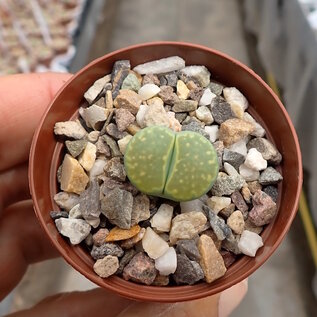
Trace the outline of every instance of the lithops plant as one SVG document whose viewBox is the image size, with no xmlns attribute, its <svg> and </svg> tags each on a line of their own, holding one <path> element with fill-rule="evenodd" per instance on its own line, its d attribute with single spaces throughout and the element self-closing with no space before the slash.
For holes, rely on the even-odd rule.
<svg viewBox="0 0 317 317">
<path fill-rule="evenodd" d="M 210 142 L 200 134 L 190 131 L 184 131 L 177 133 L 165 127 L 157 126 L 153 126 L 141 130 L 132 138 L 127 147 L 124 158 L 125 169 L 130 182 L 142 192 L 154 196 L 158 196 L 176 201 L 186 201 L 198 198 L 209 191 L 217 177 L 218 171 L 218 165 L 217 154 L 214 148 Z"/>
</svg>

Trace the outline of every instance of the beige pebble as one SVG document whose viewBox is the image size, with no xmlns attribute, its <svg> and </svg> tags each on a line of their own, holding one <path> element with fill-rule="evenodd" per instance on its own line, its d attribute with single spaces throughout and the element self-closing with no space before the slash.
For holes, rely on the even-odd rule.
<svg viewBox="0 0 317 317">
<path fill-rule="evenodd" d="M 77 160 L 68 154 L 66 154 L 62 165 L 61 182 L 61 189 L 65 191 L 74 193 L 79 194 L 84 191 L 88 183 L 89 179 L 84 170 Z"/>
<path fill-rule="evenodd" d="M 78 162 L 82 165 L 85 170 L 89 172 L 93 166 L 95 162 L 96 158 L 96 153 L 97 149 L 95 145 L 93 143 L 89 142 L 87 142 L 87 144 L 84 150 L 80 155 L 78 159 Z"/>
<path fill-rule="evenodd" d="M 237 234 L 242 234 L 245 225 L 243 215 L 240 210 L 237 210 L 233 212 L 227 220 L 227 225 Z"/>
<path fill-rule="evenodd" d="M 105 278 L 106 278 L 116 273 L 116 272 L 119 267 L 119 261 L 117 257 L 109 255 L 108 255 L 102 259 L 97 260 L 94 265 L 93 268 L 97 275 L 98 274 L 100 277 Z"/>
<path fill-rule="evenodd" d="M 199 252 L 201 256 L 200 264 L 204 272 L 206 283 L 210 283 L 224 275 L 226 271 L 226 268 L 223 259 L 221 255 L 217 249 L 213 241 L 210 237 L 206 235 L 201 235 L 198 241 L 198 246 Z"/>
<path fill-rule="evenodd" d="M 180 99 L 184 99 L 184 100 L 188 98 L 189 94 L 190 91 L 186 85 L 182 80 L 178 80 L 177 83 L 177 88 L 176 86 L 177 91 L 177 95 Z"/>
</svg>

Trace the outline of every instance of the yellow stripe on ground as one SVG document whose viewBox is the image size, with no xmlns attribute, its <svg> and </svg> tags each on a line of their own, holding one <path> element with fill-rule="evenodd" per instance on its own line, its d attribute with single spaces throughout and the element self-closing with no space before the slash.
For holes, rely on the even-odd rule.
<svg viewBox="0 0 317 317">
<path fill-rule="evenodd" d="M 300 215 L 304 228 L 313 259 L 316 268 L 317 266 L 317 237 L 316 230 L 314 226 L 309 208 L 304 190 L 302 190 L 300 195 L 299 206 L 299 211 Z M 281 96 L 275 79 L 273 74 L 268 72 L 267 77 L 267 81 L 269 85 L 279 98 L 281 99 Z"/>
</svg>

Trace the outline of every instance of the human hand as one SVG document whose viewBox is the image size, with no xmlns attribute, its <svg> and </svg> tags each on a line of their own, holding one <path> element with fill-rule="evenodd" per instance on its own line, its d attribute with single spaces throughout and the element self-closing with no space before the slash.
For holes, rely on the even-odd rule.
<svg viewBox="0 0 317 317">
<path fill-rule="evenodd" d="M 45 236 L 34 214 L 28 186 L 27 165 L 30 146 L 33 134 L 45 110 L 57 91 L 71 75 L 70 74 L 44 74 L 16 75 L 0 78 L 0 201 L 0 301 L 16 286 L 23 276 L 29 264 L 41 261 L 58 256 L 57 252 Z M 218 307 L 220 316 L 226 316 L 237 306 L 244 296 L 247 290 L 246 283 L 241 283 L 220 294 L 191 302 L 168 304 L 135 302 L 118 296 L 100 288 L 84 292 L 77 292 L 54 295 L 45 299 L 31 309 L 15 313 L 9 316 L 33 317 L 40 316 L 86 316 L 90 314 L 96 316 L 115 316 L 119 317 L 134 316 L 167 316 L 198 316 L 218 316 Z"/>
</svg>

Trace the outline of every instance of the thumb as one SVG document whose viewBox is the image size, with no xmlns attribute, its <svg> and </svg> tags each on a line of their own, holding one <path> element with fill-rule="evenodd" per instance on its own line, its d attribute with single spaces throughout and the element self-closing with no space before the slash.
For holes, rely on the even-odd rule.
<svg viewBox="0 0 317 317">
<path fill-rule="evenodd" d="M 6 317 L 54 317 L 58 316 L 63 317 L 75 317 L 100 316 L 115 317 L 129 305 L 132 304 L 130 300 L 118 296 L 100 288 L 98 288 L 84 292 L 61 293 L 47 298 L 42 301 L 30 309 L 21 311 L 9 315 Z"/>
</svg>

